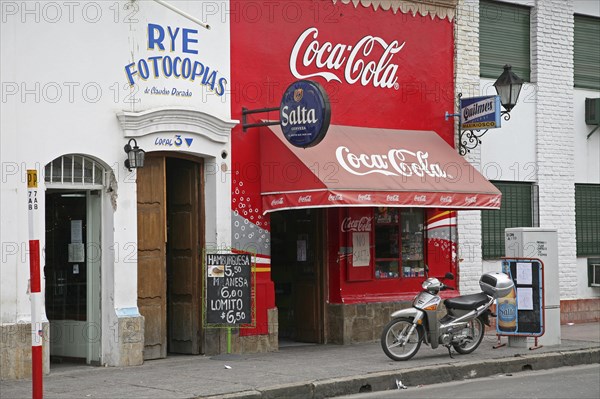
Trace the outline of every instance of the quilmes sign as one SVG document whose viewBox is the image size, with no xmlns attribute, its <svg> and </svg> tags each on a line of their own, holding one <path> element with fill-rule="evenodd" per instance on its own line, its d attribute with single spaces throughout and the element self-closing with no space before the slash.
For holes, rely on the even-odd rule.
<svg viewBox="0 0 600 399">
<path fill-rule="evenodd" d="M 461 125 L 463 129 L 484 129 L 497 128 L 501 127 L 501 113 L 500 96 L 496 96 L 474 97 L 461 99 L 460 104 L 461 119 L 462 123 Z"/>
<path fill-rule="evenodd" d="M 199 52 L 196 48 L 198 41 L 198 30 L 159 25 L 149 23 L 147 29 L 147 47 L 149 51 L 156 51 L 155 55 L 140 59 L 125 66 L 125 72 L 130 86 L 136 85 L 136 81 L 146 81 L 150 79 L 169 78 L 186 80 L 206 87 L 215 92 L 220 97 L 226 92 L 227 79 L 220 75 L 218 71 L 196 58 Z M 191 92 L 161 87 L 147 88 L 149 94 L 164 95 L 173 95 L 191 97 Z M 166 49 L 171 53 L 165 54 Z"/>
<path fill-rule="evenodd" d="M 315 82 L 307 80 L 300 80 L 291 84 L 284 92 L 280 106 L 280 124 L 285 137 L 292 145 L 304 148 L 311 147 L 317 144 L 324 138 L 330 123 L 331 113 L 331 109 L 328 97 L 325 91 L 321 85 Z"/>
</svg>

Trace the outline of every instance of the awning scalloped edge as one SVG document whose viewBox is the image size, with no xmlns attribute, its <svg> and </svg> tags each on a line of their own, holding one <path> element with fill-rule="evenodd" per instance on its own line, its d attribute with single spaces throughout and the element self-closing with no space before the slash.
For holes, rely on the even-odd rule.
<svg viewBox="0 0 600 399">
<path fill-rule="evenodd" d="M 392 10 L 395 14 L 399 11 L 405 14 L 410 13 L 414 15 L 419 14 L 423 16 L 429 15 L 433 20 L 436 17 L 443 19 L 448 18 L 451 22 L 455 17 L 458 0 L 432 0 L 428 1 L 396 0 L 332 0 L 335 5 L 338 1 L 344 4 L 352 4 L 357 8 L 359 4 L 365 7 L 372 7 L 376 11 L 380 8 L 385 11 Z"/>
</svg>

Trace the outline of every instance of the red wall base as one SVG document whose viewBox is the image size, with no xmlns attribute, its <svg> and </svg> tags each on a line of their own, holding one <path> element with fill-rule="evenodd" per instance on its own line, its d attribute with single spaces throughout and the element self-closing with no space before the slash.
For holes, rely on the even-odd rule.
<svg viewBox="0 0 600 399">
<path fill-rule="evenodd" d="M 574 323 L 585 323 L 600 322 L 600 298 L 593 298 L 590 299 L 561 300 L 560 304 L 561 314 L 561 324 Z"/>
</svg>

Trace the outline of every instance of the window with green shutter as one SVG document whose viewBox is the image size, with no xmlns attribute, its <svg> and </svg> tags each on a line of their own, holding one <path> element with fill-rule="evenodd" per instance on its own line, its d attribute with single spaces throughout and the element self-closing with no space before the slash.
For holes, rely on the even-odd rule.
<svg viewBox="0 0 600 399">
<path fill-rule="evenodd" d="M 576 225 L 576 246 L 577 256 L 600 256 L 600 185 L 590 184 L 575 184 L 575 203 Z"/>
<path fill-rule="evenodd" d="M 530 81 L 530 8 L 522 6 L 486 0 L 480 0 L 480 18 L 479 22 L 480 42 L 480 77 L 495 79 L 499 77 L 505 64 L 511 64 L 513 72 L 526 81 Z"/>
<path fill-rule="evenodd" d="M 600 18 L 578 15 L 574 15 L 574 86 L 580 88 L 588 88 L 600 90 Z"/>
<path fill-rule="evenodd" d="M 505 249 L 504 236 L 506 228 L 515 227 L 537 227 L 538 223 L 537 194 L 537 187 L 531 183 L 513 182 L 491 182 L 502 192 L 501 206 L 499 210 L 482 210 L 482 250 L 484 259 L 494 259 L 505 256 Z"/>
</svg>

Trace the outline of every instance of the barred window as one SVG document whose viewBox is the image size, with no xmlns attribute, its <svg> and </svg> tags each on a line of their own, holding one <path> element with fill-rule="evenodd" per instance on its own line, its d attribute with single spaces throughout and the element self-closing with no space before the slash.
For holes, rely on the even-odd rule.
<svg viewBox="0 0 600 399">
<path fill-rule="evenodd" d="M 498 182 L 491 182 L 501 191 L 502 195 L 501 208 L 498 210 L 482 210 L 482 250 L 484 259 L 493 259 L 505 256 L 505 229 L 513 227 L 536 227 L 539 225 L 538 214 L 538 205 L 537 186 L 531 183 L 515 182 Z"/>
<path fill-rule="evenodd" d="M 481 0 L 479 25 L 480 33 L 480 77 L 496 79 L 502 73 L 504 64 L 511 64 L 513 72 L 526 81 L 530 81 L 530 8 L 522 6 L 487 0 Z"/>
<path fill-rule="evenodd" d="M 88 157 L 81 155 L 72 155 L 64 155 L 55 159 L 45 166 L 45 170 L 44 179 L 47 186 L 58 186 L 62 188 L 69 186 L 81 186 L 85 185 L 96 186 L 105 186 L 105 169 L 100 163 Z"/>
<path fill-rule="evenodd" d="M 574 86 L 580 88 L 586 88 L 600 90 L 600 18 L 578 15 L 574 15 Z"/>
<path fill-rule="evenodd" d="M 600 256 L 600 185 L 596 184 L 575 184 L 575 203 L 576 225 L 576 246 L 577 256 Z"/>
</svg>

